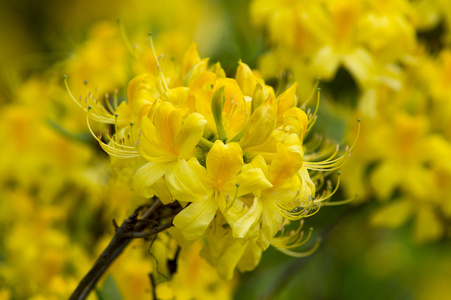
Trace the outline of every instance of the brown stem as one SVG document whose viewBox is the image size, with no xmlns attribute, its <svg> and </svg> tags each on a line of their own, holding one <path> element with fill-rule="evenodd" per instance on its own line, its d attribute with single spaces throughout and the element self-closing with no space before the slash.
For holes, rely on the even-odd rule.
<svg viewBox="0 0 451 300">
<path fill-rule="evenodd" d="M 162 207 L 160 200 L 157 199 L 143 214 L 138 220 L 139 208 L 120 225 L 119 227 L 114 220 L 115 233 L 112 239 L 108 245 L 98 258 L 92 267 L 80 282 L 79 284 L 70 297 L 69 300 L 74 300 L 85 299 L 108 268 L 123 251 L 134 238 L 140 238 L 149 237 L 158 233 L 172 226 L 172 219 L 179 209 L 175 209 L 168 222 L 153 228 L 147 231 L 141 232 L 145 229 L 149 227 L 149 223 L 152 224 L 152 222 L 144 222 L 149 220 L 152 216 L 157 214 L 158 209 Z"/>
</svg>

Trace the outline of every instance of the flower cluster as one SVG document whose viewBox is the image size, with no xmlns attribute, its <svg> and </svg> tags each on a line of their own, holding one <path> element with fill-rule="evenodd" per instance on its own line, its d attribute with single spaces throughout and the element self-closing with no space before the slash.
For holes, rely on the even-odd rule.
<svg viewBox="0 0 451 300">
<path fill-rule="evenodd" d="M 332 80 L 341 67 L 349 73 L 361 92 L 361 104 L 366 114 L 374 114 L 375 106 L 374 88 L 381 84 L 398 91 L 401 89 L 402 65 L 412 61 L 418 44 L 412 19 L 425 22 L 424 17 L 414 9 L 414 5 L 405 0 L 394 1 L 362 0 L 353 2 L 328 0 L 305 3 L 305 1 L 286 1 L 274 2 L 266 0 L 254 0 L 251 6 L 251 13 L 254 23 L 268 31 L 270 48 L 259 59 L 259 66 L 266 78 L 289 70 L 295 79 L 306 85 L 312 85 L 317 76 L 327 81 Z"/>
<path fill-rule="evenodd" d="M 157 58 L 154 51 L 138 51 L 137 57 L 148 66 L 155 66 L 154 70 L 136 77 L 128 84 L 127 101 L 118 102 L 117 98 L 101 97 L 92 93 L 80 101 L 74 100 L 87 111 L 88 125 L 90 120 L 111 124 L 114 128 L 114 134 L 106 133 L 106 142 L 92 131 L 102 147 L 111 156 L 113 167 L 130 177 L 133 190 L 140 196 L 147 198 L 157 196 L 165 205 L 177 200 L 184 208 L 172 221 L 184 240 L 190 241 L 205 237 L 208 242 L 202 251 L 207 260 L 216 267 L 222 278 L 231 279 L 235 268 L 251 270 L 258 264 L 262 252 L 272 244 L 288 254 L 303 255 L 289 250 L 305 243 L 301 228 L 284 235 L 284 226 L 291 221 L 297 221 L 316 213 L 322 205 L 326 205 L 334 191 L 329 181 L 323 194 L 317 195 L 317 182 L 324 182 L 323 177 L 343 165 L 349 155 L 350 147 L 343 156 L 338 155 L 338 146 L 327 145 L 316 152 L 308 153 L 321 145 L 318 138 L 312 138 L 307 146 L 302 143 L 316 121 L 316 113 L 305 112 L 301 107 L 305 104 L 296 98 L 296 83 L 279 95 L 245 64 L 240 61 L 235 78 L 228 78 L 219 63 L 210 64 L 207 58 L 201 60 L 193 43 L 179 65 L 175 60 L 166 64 L 162 56 Z"/>
<path fill-rule="evenodd" d="M 449 197 L 451 190 L 448 180 L 451 176 L 449 165 L 451 142 L 449 133 L 450 123 L 450 41 L 449 37 L 450 15 L 449 5 L 442 1 L 392 1 L 364 0 L 351 2 L 347 1 L 281 1 L 277 3 L 265 0 L 254 0 L 251 7 L 254 24 L 267 30 L 269 49 L 260 59 L 260 69 L 266 77 L 274 77 L 279 72 L 290 72 L 295 79 L 303 78 L 306 85 L 312 85 L 317 75 L 327 81 L 340 80 L 339 68 L 350 74 L 350 85 L 355 91 L 355 95 L 344 92 L 346 99 L 334 99 L 348 101 L 355 96 L 356 108 L 342 103 L 336 105 L 334 113 L 341 107 L 347 116 L 356 115 L 365 117 L 364 133 L 358 144 L 355 159 L 344 167 L 342 179 L 345 190 L 353 194 L 358 193 L 362 200 L 373 199 L 386 202 L 371 216 L 371 224 L 392 228 L 399 226 L 414 218 L 416 241 L 423 242 L 436 240 L 447 236 L 451 214 Z M 347 135 L 355 135 L 348 130 Z M 282 28 L 286 34 L 281 35 Z"/>
</svg>

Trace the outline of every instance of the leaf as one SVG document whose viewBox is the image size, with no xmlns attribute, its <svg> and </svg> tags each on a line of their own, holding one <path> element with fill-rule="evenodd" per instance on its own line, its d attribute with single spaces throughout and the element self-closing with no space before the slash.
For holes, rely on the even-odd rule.
<svg viewBox="0 0 451 300">
<path fill-rule="evenodd" d="M 110 273 L 106 278 L 102 288 L 101 290 L 97 289 L 96 288 L 96 293 L 99 299 L 100 300 L 121 300 L 123 299 L 117 286 L 112 275 Z"/>
</svg>

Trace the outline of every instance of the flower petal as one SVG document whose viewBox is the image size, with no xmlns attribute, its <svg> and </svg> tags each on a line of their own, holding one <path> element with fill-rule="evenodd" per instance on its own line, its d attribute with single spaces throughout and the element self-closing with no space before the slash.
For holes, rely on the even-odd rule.
<svg viewBox="0 0 451 300">
<path fill-rule="evenodd" d="M 184 157 L 194 149 L 198 143 L 203 134 L 204 126 L 207 121 L 205 119 L 201 114 L 197 113 L 192 113 L 186 118 L 183 124 L 175 137 L 174 142 L 174 149 L 178 152 L 180 157 Z"/>
<path fill-rule="evenodd" d="M 150 191 L 161 200 L 162 203 L 166 205 L 167 204 L 172 203 L 175 199 L 169 190 L 165 180 L 163 177 L 158 180 L 150 187 Z"/>
<path fill-rule="evenodd" d="M 244 95 L 248 96 L 252 96 L 255 87 L 257 82 L 257 79 L 248 65 L 244 63 L 241 60 L 237 63 L 239 64 L 236 75 L 236 80 L 242 91 Z"/>
<path fill-rule="evenodd" d="M 241 245 L 236 239 L 232 244 L 226 245 L 226 248 L 219 259 L 217 266 L 217 270 L 220 277 L 225 280 L 231 280 L 233 277 L 235 269 L 242 256 L 246 249 L 248 243 Z"/>
<path fill-rule="evenodd" d="M 174 144 L 175 135 L 179 131 L 181 124 L 181 109 L 175 109 L 171 103 L 167 102 L 162 102 L 159 107 L 155 115 L 154 123 L 157 130 L 158 137 L 157 138 L 171 150 L 175 153 Z"/>
<path fill-rule="evenodd" d="M 170 191 L 174 198 L 180 201 L 187 202 L 200 202 L 207 193 L 207 190 L 203 183 L 203 178 L 198 176 L 195 172 L 188 164 L 186 160 L 182 159 L 177 164 L 174 168 L 168 171 L 165 177 L 168 187 Z M 193 159 L 197 161 L 194 157 Z"/>
<path fill-rule="evenodd" d="M 144 165 L 140 168 L 138 170 L 135 174 L 133 180 L 133 187 L 136 193 L 140 196 L 148 198 L 152 197 L 154 194 L 150 188 L 151 188 L 154 183 L 162 177 L 173 164 L 161 163 L 148 162 L 148 163 Z"/>
<path fill-rule="evenodd" d="M 174 226 L 175 226 L 182 231 L 182 233 L 187 240 L 192 240 L 200 238 L 204 233 L 207 228 L 213 219 L 216 213 L 218 206 L 215 201 L 212 193 L 206 196 L 205 196 L 203 201 L 196 203 L 192 203 L 186 207 L 178 214 L 176 216 L 173 221 Z"/>
<path fill-rule="evenodd" d="M 173 161 L 177 159 L 177 155 L 158 137 L 158 131 L 156 127 L 148 117 L 144 116 L 141 122 L 141 130 L 142 134 L 140 139 L 138 141 L 138 148 L 140 153 L 147 161 L 156 162 L 168 162 Z"/>
<path fill-rule="evenodd" d="M 271 207 L 273 205 L 264 203 L 263 204 L 263 208 L 261 218 L 261 225 L 262 223 L 261 229 L 260 236 L 256 243 L 260 248 L 262 250 L 266 250 L 269 246 L 272 240 L 278 231 L 282 222 L 283 222 L 283 217 L 279 213 L 277 208 Z"/>
<path fill-rule="evenodd" d="M 241 272 L 254 270 L 257 265 L 259 264 L 262 254 L 262 250 L 258 247 L 254 241 L 248 241 L 244 246 L 246 247 L 237 266 L 238 268 Z"/>
<path fill-rule="evenodd" d="M 255 197 L 252 205 L 248 211 L 240 218 L 233 224 L 233 234 L 234 238 L 245 239 L 251 227 L 256 224 L 259 220 L 262 214 L 263 206 L 260 197 Z"/>
<path fill-rule="evenodd" d="M 263 190 L 271 188 L 272 184 L 267 180 L 262 170 L 257 168 L 247 170 L 243 172 L 236 176 L 236 183 L 239 184 L 238 191 L 238 197 L 252 193 L 256 194 Z M 232 188 L 229 184 L 230 188 Z"/>
<path fill-rule="evenodd" d="M 380 227 L 389 228 L 397 228 L 405 223 L 409 217 L 411 217 L 413 210 L 412 203 L 407 199 L 398 199 L 400 200 L 395 200 L 377 209 L 372 215 L 370 219 L 371 225 Z"/>
<path fill-rule="evenodd" d="M 397 161 L 387 160 L 377 166 L 371 175 L 370 180 L 374 188 L 376 195 L 380 200 L 385 200 L 391 197 L 395 190 L 395 188 L 401 184 L 403 180 L 403 173 L 402 175 L 403 166 Z"/>
<path fill-rule="evenodd" d="M 243 149 L 248 148 L 259 145 L 265 142 L 269 137 L 275 128 L 277 115 L 276 106 L 275 100 L 270 96 L 266 101 L 259 106 L 253 113 L 247 123 L 245 131 L 244 136 L 240 141 L 240 144 Z"/>
<path fill-rule="evenodd" d="M 282 125 L 283 121 L 283 116 L 286 111 L 291 108 L 296 106 L 297 99 L 296 98 L 296 89 L 298 85 L 297 81 L 296 83 L 292 84 L 290 88 L 285 91 L 277 97 L 276 101 L 278 105 L 277 114 L 278 126 Z"/>
<path fill-rule="evenodd" d="M 233 179 L 240 170 L 244 163 L 243 160 L 243 155 L 241 147 L 236 143 L 230 143 L 226 145 L 221 141 L 217 140 L 209 152 L 206 159 L 206 164 L 208 173 L 218 187 L 220 187 L 224 184 Z"/>
<path fill-rule="evenodd" d="M 282 184 L 293 177 L 299 170 L 303 164 L 303 151 L 298 138 L 296 134 L 292 134 L 285 140 L 284 145 L 279 144 L 278 151 L 274 157 L 271 164 L 270 173 L 270 182 L 275 186 L 283 185 Z M 297 145 L 290 142 L 290 138 L 297 139 Z"/>
</svg>

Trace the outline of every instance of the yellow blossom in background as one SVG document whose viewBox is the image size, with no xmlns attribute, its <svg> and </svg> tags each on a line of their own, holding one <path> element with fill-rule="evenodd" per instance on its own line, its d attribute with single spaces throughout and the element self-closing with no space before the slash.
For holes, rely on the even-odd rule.
<svg viewBox="0 0 451 300">
<path fill-rule="evenodd" d="M 113 218 L 118 224 L 139 207 L 146 208 L 156 197 L 162 201 L 161 218 L 173 211 L 173 228 L 133 243 L 112 265 L 87 299 L 181 299 L 328 298 L 361 299 L 391 298 L 448 299 L 450 294 L 446 279 L 451 218 L 451 49 L 451 7 L 447 0 L 376 0 L 342 1 L 329 0 L 237 1 L 170 0 L 162 2 L 122 1 L 35 2 L 26 0 L 20 3 L 1 2 L 0 11 L 4 46 L 0 51 L 0 138 L 2 142 L 0 170 L 0 299 L 67 299 L 114 234 Z M 354 199 L 353 206 L 319 210 L 324 206 L 344 204 Z M 304 260 L 319 247 L 314 238 L 323 237 L 321 250 Z M 361 130 L 353 121 L 362 118 Z M 341 148 L 335 140 L 351 144 Z"/>
<path fill-rule="evenodd" d="M 394 92 L 380 86 L 376 91 L 376 108 L 379 116 L 368 119 L 362 130 L 362 138 L 358 143 L 356 160 L 344 167 L 344 185 L 349 192 L 363 191 L 363 196 L 368 198 L 373 195 L 384 204 L 375 211 L 370 221 L 373 225 L 391 228 L 399 228 L 414 217 L 414 232 L 415 240 L 420 243 L 435 241 L 448 236 L 447 232 L 450 206 L 448 181 L 450 174 L 449 161 L 451 145 L 446 127 L 448 100 L 444 100 L 448 89 L 443 83 L 446 79 L 446 63 L 437 65 L 436 60 L 446 60 L 446 51 L 433 60 L 425 52 L 418 58 L 418 62 L 404 69 L 403 89 L 399 92 Z"/>
<path fill-rule="evenodd" d="M 252 1 L 250 9 L 255 25 L 265 27 L 269 31 L 271 47 L 260 59 L 260 67 L 265 77 L 272 77 L 288 70 L 296 80 L 300 82 L 302 86 L 311 87 L 318 76 L 327 81 L 332 80 L 340 67 L 346 69 L 351 75 L 361 90 L 371 89 L 378 84 L 384 84 L 396 90 L 400 89 L 400 67 L 397 61 L 410 62 L 415 53 L 416 45 L 415 28 L 408 20 L 412 10 L 407 1 L 396 1 L 388 3 L 381 1 L 359 1 L 351 3 L 347 1 L 315 1 L 311 2 L 297 1 L 283 1 L 276 3 L 264 0 Z M 307 99 L 309 88 L 306 88 L 300 95 L 302 99 Z"/>
<path fill-rule="evenodd" d="M 313 86 L 316 76 L 332 85 L 339 81 L 344 69 L 350 76 L 349 84 L 355 84 L 356 90 L 334 101 L 357 102 L 353 107 L 341 103 L 348 116 L 362 115 L 365 120 L 354 160 L 344 167 L 343 182 L 348 195 L 358 194 L 361 201 L 376 198 L 383 203 L 370 220 L 372 224 L 392 228 L 402 226 L 414 216 L 415 240 L 419 242 L 433 241 L 448 236 L 449 206 L 448 164 L 449 150 L 449 35 L 449 6 L 442 1 L 379 1 L 365 0 L 349 3 L 345 1 L 282 1 L 277 3 L 263 0 L 256 0 L 251 3 L 250 11 L 254 23 L 268 31 L 268 49 L 260 58 L 259 66 L 265 78 L 279 77 L 283 74 L 300 82 L 301 86 Z M 348 129 L 344 134 L 352 138 L 356 134 Z M 300 94 L 301 99 L 307 99 L 309 94 Z"/>
</svg>

